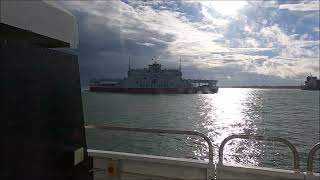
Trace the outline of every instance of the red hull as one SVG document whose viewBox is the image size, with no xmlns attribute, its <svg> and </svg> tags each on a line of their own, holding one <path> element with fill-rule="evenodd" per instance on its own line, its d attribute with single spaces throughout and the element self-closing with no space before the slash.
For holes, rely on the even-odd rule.
<svg viewBox="0 0 320 180">
<path fill-rule="evenodd" d="M 124 93 L 133 93 L 152 94 L 191 94 L 204 93 L 209 94 L 216 93 L 217 91 L 217 89 L 209 90 L 210 89 L 186 88 L 182 89 L 174 88 L 119 88 L 100 86 L 90 86 L 90 89 L 88 90 L 95 92 L 105 92 Z"/>
</svg>

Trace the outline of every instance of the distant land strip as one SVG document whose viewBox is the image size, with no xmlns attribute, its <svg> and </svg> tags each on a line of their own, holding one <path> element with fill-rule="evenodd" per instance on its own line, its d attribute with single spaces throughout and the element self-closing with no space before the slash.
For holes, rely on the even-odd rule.
<svg viewBox="0 0 320 180">
<path fill-rule="evenodd" d="M 225 86 L 221 88 L 250 88 L 265 89 L 301 89 L 301 86 Z"/>
</svg>

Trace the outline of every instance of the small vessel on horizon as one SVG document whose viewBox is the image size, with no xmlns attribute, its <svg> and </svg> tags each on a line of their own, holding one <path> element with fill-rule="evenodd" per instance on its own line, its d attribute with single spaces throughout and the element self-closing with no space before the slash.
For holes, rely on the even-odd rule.
<svg viewBox="0 0 320 180">
<path fill-rule="evenodd" d="M 150 64 L 148 68 L 138 69 L 132 69 L 129 62 L 127 77 L 123 79 L 99 79 L 93 80 L 89 86 L 89 90 L 95 92 L 108 92 L 131 93 L 140 93 L 163 94 L 198 94 L 196 93 L 211 94 L 218 92 L 217 80 L 201 80 L 183 79 L 181 69 L 181 60 L 179 69 L 162 69 L 160 64 L 154 60 L 152 64 Z"/>
<path fill-rule="evenodd" d="M 315 76 L 309 75 L 311 76 L 307 76 L 306 81 L 305 80 L 304 84 L 301 85 L 301 89 L 304 90 L 320 90 L 320 79 L 316 79 L 318 78 Z"/>
</svg>

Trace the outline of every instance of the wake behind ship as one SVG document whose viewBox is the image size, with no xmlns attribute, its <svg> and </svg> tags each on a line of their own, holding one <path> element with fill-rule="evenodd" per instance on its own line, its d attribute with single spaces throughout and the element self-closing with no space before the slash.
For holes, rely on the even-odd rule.
<svg viewBox="0 0 320 180">
<path fill-rule="evenodd" d="M 161 69 L 161 65 L 155 61 L 147 68 L 141 69 L 130 69 L 130 63 L 128 69 L 127 78 L 122 79 L 118 80 L 114 79 L 105 79 L 93 80 L 89 87 L 89 90 L 95 92 L 108 92 L 131 93 L 142 93 L 165 94 L 194 94 L 198 93 L 211 94 L 218 92 L 217 80 L 200 80 L 182 79 L 181 64 L 179 69 Z"/>
</svg>

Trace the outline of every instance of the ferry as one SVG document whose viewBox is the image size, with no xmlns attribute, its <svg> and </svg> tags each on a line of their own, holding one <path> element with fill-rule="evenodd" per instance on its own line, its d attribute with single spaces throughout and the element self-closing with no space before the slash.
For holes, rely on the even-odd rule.
<svg viewBox="0 0 320 180">
<path fill-rule="evenodd" d="M 162 69 L 160 64 L 153 59 L 153 63 L 148 66 L 148 68 L 140 69 L 132 69 L 130 66 L 130 59 L 129 62 L 129 66 L 127 74 L 127 78 L 121 80 L 103 79 L 97 80 L 93 80 L 89 86 L 89 90 L 95 92 L 109 92 L 132 93 L 141 93 L 164 94 L 194 94 L 198 93 L 209 94 L 217 93 L 218 91 L 217 80 L 200 80 L 182 79 L 181 63 L 180 59 L 180 69 Z"/>
<path fill-rule="evenodd" d="M 232 135 L 223 140 L 219 148 L 219 162 L 214 162 L 213 157 L 214 153 L 211 139 L 201 132 L 169 129 L 152 129 L 121 127 L 114 127 L 96 124 L 85 124 L 83 114 L 80 83 L 80 76 L 77 55 L 59 51 L 54 48 L 77 48 L 78 44 L 77 23 L 75 17 L 68 12 L 53 5 L 48 1 L 4 1 L 0 0 L 0 76 L 1 86 L 0 90 L 1 106 L 0 110 L 1 118 L 1 146 L 0 179 L 38 180 L 42 179 L 59 180 L 168 180 L 176 179 L 181 180 L 240 180 L 256 179 L 275 180 L 315 180 L 320 178 L 319 174 L 313 171 L 315 153 L 320 150 L 320 143 L 315 143 L 314 147 L 309 147 L 307 162 L 307 171 L 303 172 L 300 168 L 301 160 L 296 147 L 283 137 L 269 137 L 249 135 Z M 98 149 L 88 149 L 86 141 L 86 130 L 95 129 L 103 131 L 124 132 L 174 134 L 182 134 L 201 137 L 206 141 L 209 152 L 207 160 L 198 160 L 109 151 Z M 224 146 L 233 139 L 254 139 L 260 141 L 276 141 L 284 144 L 292 151 L 293 163 L 291 170 L 257 167 L 227 165 L 223 163 L 224 158 L 223 154 Z"/>
<path fill-rule="evenodd" d="M 307 75 L 306 82 L 305 80 L 304 84 L 301 85 L 301 89 L 304 90 L 320 90 L 320 80 L 319 78 L 318 80 L 316 76 L 310 76 L 312 75 L 308 76 Z"/>
</svg>

